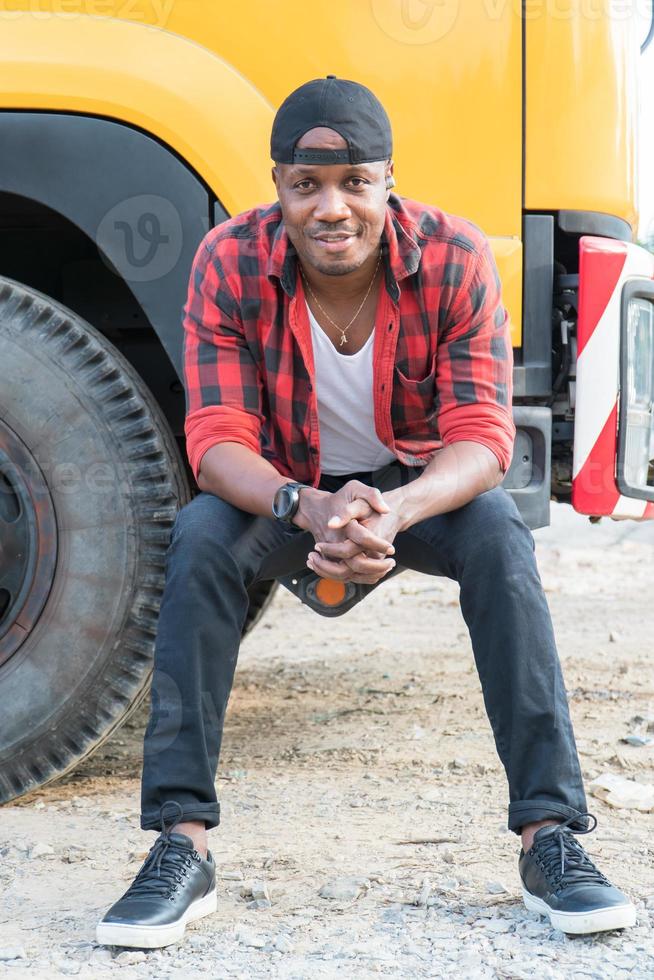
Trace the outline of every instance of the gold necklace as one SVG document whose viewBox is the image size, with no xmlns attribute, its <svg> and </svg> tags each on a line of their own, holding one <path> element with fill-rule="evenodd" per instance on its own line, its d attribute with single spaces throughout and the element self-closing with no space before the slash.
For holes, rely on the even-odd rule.
<svg viewBox="0 0 654 980">
<path fill-rule="evenodd" d="M 380 251 L 374 273 L 366 293 L 361 303 L 350 321 L 345 328 L 342 328 L 331 319 L 321 305 L 311 287 L 305 275 L 301 265 L 299 266 L 301 274 L 309 292 L 319 309 L 326 318 L 341 334 L 341 338 L 338 345 L 341 346 L 348 342 L 346 335 L 347 330 L 351 327 L 361 311 L 369 295 L 376 277 L 381 259 L 381 249 Z"/>
</svg>

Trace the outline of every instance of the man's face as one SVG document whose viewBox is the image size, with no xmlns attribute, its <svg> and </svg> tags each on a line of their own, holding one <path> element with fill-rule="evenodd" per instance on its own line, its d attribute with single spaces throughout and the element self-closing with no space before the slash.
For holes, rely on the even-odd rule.
<svg viewBox="0 0 654 980">
<path fill-rule="evenodd" d="M 302 262 L 327 275 L 345 275 L 358 269 L 372 255 L 377 253 L 383 228 L 389 192 L 386 187 L 386 176 L 392 174 L 392 163 L 381 161 L 359 165 L 343 164 L 333 165 L 277 164 L 272 171 L 287 233 Z M 308 131 L 297 143 L 297 148 L 330 149 L 348 148 L 345 140 L 333 130 L 321 127 Z"/>
</svg>

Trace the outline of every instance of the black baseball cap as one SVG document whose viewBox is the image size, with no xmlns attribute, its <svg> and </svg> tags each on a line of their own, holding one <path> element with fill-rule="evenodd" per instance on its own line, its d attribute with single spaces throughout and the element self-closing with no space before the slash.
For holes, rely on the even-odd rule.
<svg viewBox="0 0 654 980">
<path fill-rule="evenodd" d="M 271 157 L 277 163 L 334 164 L 355 164 L 386 160 L 392 156 L 392 135 L 390 121 L 384 108 L 372 91 L 360 83 L 329 75 L 322 79 L 315 79 L 304 84 L 290 94 L 281 105 L 274 119 L 271 136 Z M 316 127 L 327 127 L 339 133 L 347 143 L 347 149 L 296 149 L 296 143 L 305 133 Z"/>
</svg>

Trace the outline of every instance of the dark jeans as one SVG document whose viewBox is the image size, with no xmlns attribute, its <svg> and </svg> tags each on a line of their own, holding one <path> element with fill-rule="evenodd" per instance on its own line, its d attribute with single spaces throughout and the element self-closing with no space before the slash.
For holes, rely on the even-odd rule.
<svg viewBox="0 0 654 980">
<path fill-rule="evenodd" d="M 395 538 L 397 572 L 407 568 L 456 580 L 460 585 L 461 609 L 469 630 L 485 706 L 509 786 L 508 828 L 518 834 L 523 824 L 550 818 L 568 819 L 586 811 L 586 801 L 567 700 L 550 617 L 535 560 L 533 539 L 508 491 L 498 487 L 480 495 L 458 510 L 421 521 Z M 247 588 L 254 583 L 305 569 L 306 556 L 313 546 L 313 535 L 269 518 L 251 515 L 211 494 L 201 493 L 179 512 L 172 532 L 156 644 L 151 717 L 145 734 L 141 827 L 160 830 L 159 808 L 166 799 L 179 802 L 186 820 L 204 821 L 210 829 L 220 822 L 214 782 L 225 715 L 231 689 L 248 602 Z M 374 473 L 322 478 L 321 488 L 333 491 L 353 476 L 386 491 L 419 476 L 420 471 L 395 462 Z M 585 830 L 588 821 L 581 817 L 573 826 Z"/>
</svg>

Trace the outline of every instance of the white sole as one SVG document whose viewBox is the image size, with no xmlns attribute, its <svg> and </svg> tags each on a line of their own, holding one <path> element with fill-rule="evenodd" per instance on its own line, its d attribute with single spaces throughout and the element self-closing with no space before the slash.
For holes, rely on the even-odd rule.
<svg viewBox="0 0 654 980">
<path fill-rule="evenodd" d="M 96 939 L 99 944 L 133 948 L 150 949 L 163 947 L 179 941 L 184 937 L 186 925 L 216 911 L 217 907 L 217 895 L 215 889 L 191 904 L 183 917 L 175 923 L 157 926 L 149 926 L 99 922 L 96 931 Z"/>
<path fill-rule="evenodd" d="M 584 934 L 626 928 L 634 926 L 636 921 L 636 909 L 632 904 L 598 909 L 591 912 L 564 912 L 553 910 L 542 900 L 532 895 L 523 887 L 522 890 L 524 902 L 528 910 L 541 914 L 549 918 L 552 926 L 570 934 Z"/>
</svg>

